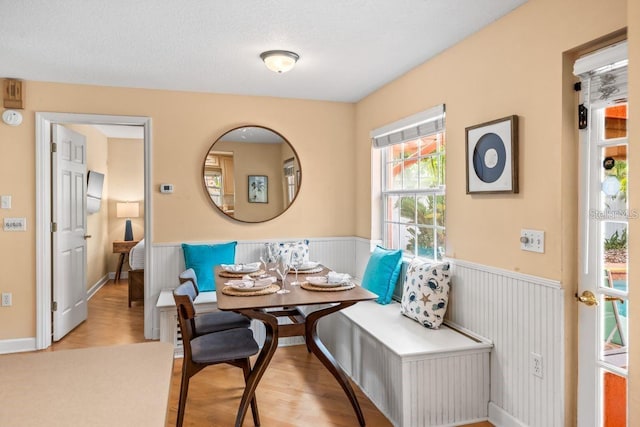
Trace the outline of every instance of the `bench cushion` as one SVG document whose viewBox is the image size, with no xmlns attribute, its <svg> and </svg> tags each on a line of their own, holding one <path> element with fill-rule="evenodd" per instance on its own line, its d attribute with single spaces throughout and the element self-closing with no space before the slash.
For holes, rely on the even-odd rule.
<svg viewBox="0 0 640 427">
<path fill-rule="evenodd" d="M 403 294 L 401 304 L 401 313 L 428 328 L 437 329 L 442 324 L 448 303 L 450 284 L 449 264 L 423 260 L 414 259 L 409 266 L 405 276 Z"/>
<path fill-rule="evenodd" d="M 444 325 L 439 330 L 430 330 L 426 329 L 416 322 L 409 319 L 400 313 L 400 304 L 393 302 L 383 307 L 373 301 L 363 301 L 339 312 L 387 347 L 394 353 L 401 357 L 440 355 L 447 353 L 490 348 L 489 344 L 476 341 Z"/>
</svg>

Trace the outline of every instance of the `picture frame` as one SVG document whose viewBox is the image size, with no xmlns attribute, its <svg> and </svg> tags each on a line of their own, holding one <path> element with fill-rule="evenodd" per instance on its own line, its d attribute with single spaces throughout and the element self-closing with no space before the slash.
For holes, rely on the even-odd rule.
<svg viewBox="0 0 640 427">
<path fill-rule="evenodd" d="M 466 194 L 518 193 L 518 115 L 513 115 L 465 128 L 466 188 Z"/>
<path fill-rule="evenodd" d="M 249 203 L 268 203 L 268 177 L 264 175 L 248 175 L 248 199 Z"/>
</svg>

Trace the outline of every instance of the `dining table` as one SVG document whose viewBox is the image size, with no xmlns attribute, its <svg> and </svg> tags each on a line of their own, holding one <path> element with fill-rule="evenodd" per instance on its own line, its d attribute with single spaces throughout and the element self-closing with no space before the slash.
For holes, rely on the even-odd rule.
<svg viewBox="0 0 640 427">
<path fill-rule="evenodd" d="M 235 427 L 241 427 L 250 404 L 259 383 L 270 363 L 278 347 L 278 338 L 283 337 L 303 336 L 305 341 L 308 351 L 316 356 L 329 372 L 334 376 L 349 400 L 361 426 L 365 426 L 365 420 L 355 393 L 346 375 L 318 336 L 317 331 L 318 321 L 323 317 L 363 301 L 376 299 L 377 295 L 358 285 L 342 290 L 328 288 L 322 289 L 312 286 L 292 286 L 287 278 L 285 286 L 291 292 L 282 294 L 272 293 L 260 295 L 251 295 L 247 293 L 229 294 L 228 289 L 225 294 L 225 284 L 229 279 L 220 275 L 225 273 L 221 266 L 217 266 L 214 270 L 216 285 L 217 306 L 220 310 L 237 312 L 263 323 L 266 330 L 265 341 L 247 380 L 236 418 Z M 331 271 L 322 265 L 322 270 L 309 275 L 300 270 L 301 276 L 324 276 Z M 290 319 L 289 324 L 279 324 L 277 319 L 282 317 Z M 311 311 L 303 312 L 300 307 L 318 305 Z M 262 274 L 274 275 L 268 270 Z M 277 281 L 278 286 L 282 286 L 281 281 Z"/>
</svg>

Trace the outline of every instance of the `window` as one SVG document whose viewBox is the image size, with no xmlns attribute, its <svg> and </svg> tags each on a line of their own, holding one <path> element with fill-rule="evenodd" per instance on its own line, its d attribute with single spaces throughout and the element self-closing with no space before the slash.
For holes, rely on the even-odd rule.
<svg viewBox="0 0 640 427">
<path fill-rule="evenodd" d="M 382 236 L 385 248 L 403 249 L 404 256 L 441 259 L 445 252 L 445 168 L 446 164 L 444 114 L 444 106 L 440 106 L 372 132 L 374 146 L 381 148 L 382 175 L 381 199 L 382 209 Z"/>
</svg>

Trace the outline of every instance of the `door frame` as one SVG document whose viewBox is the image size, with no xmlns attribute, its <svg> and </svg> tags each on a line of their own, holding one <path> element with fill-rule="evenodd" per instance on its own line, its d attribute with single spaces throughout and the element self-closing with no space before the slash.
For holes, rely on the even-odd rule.
<svg viewBox="0 0 640 427">
<path fill-rule="evenodd" d="M 150 283 L 152 283 L 151 252 L 152 233 L 151 164 L 151 142 L 152 138 L 151 127 L 152 121 L 150 117 L 46 112 L 36 112 L 35 142 L 36 180 L 36 302 L 36 349 L 47 349 L 52 343 L 52 325 L 51 306 L 52 290 L 51 207 L 51 171 L 50 152 L 51 124 L 122 125 L 131 125 L 144 126 L 144 220 L 145 240 L 150 243 L 145 245 L 145 279 L 144 334 L 147 339 L 152 338 L 153 328 L 153 305 L 150 299 Z"/>
</svg>

